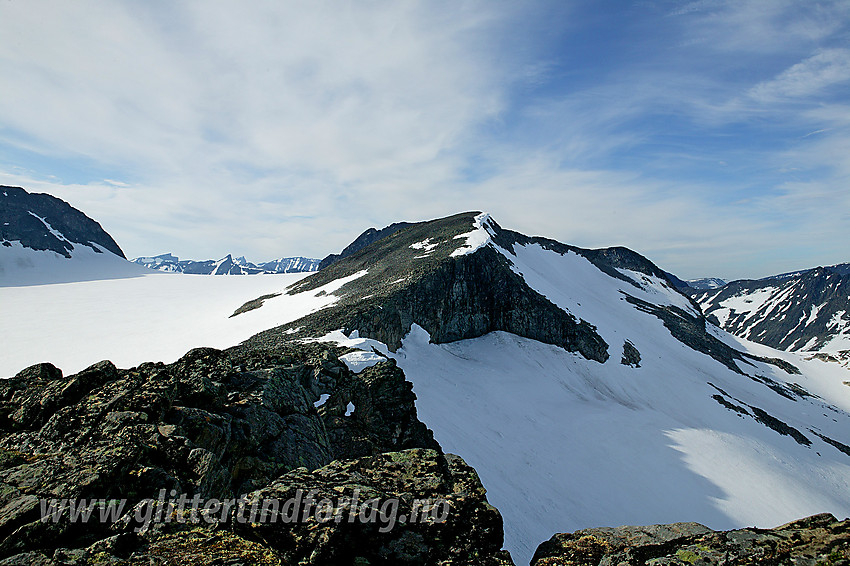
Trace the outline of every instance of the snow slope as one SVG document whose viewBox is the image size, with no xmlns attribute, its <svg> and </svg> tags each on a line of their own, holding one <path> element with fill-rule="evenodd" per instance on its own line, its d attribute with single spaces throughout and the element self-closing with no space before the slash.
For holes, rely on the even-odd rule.
<svg viewBox="0 0 850 566">
<path fill-rule="evenodd" d="M 415 325 L 396 354 L 378 346 L 377 350 L 394 358 L 414 385 L 420 419 L 431 427 L 445 451 L 460 454 L 479 472 L 491 503 L 501 510 L 505 521 L 506 545 L 519 565 L 528 562 L 537 546 L 553 534 L 590 527 L 696 521 L 717 529 L 756 525 L 768 528 L 799 517 L 826 511 L 841 517 L 850 516 L 850 457 L 812 432 L 850 444 L 850 388 L 841 383 L 850 376 L 845 368 L 739 340 L 714 327 L 712 333 L 737 349 L 787 360 L 801 368 L 804 375 L 791 375 L 774 365 L 760 362 L 738 363 L 745 376 L 674 339 L 659 318 L 635 308 L 624 296 L 696 312 L 687 300 L 661 280 L 621 269 L 642 287 L 608 276 L 576 253 L 561 254 L 533 245 L 515 246 L 515 256 L 499 248 L 529 285 L 560 307 L 593 324 L 610 347 L 611 358 L 603 365 L 553 346 L 501 332 L 447 344 L 431 344 L 427 332 Z M 756 420 L 757 409 L 799 431 L 811 445 L 802 444 Z M 373 341 L 337 335 L 324 338 L 364 350 L 363 356 L 377 362 Z M 797 385 L 819 397 L 786 397 L 764 384 L 766 380 Z M 639 369 L 619 363 L 623 344 L 627 339 L 642 353 Z M 742 408 L 742 415 L 717 400 Z"/>
<path fill-rule="evenodd" d="M 7 287 L 125 278 L 130 277 L 140 277 L 150 271 L 143 267 L 132 263 L 110 252 L 97 244 L 92 244 L 102 252 L 98 253 L 88 246 L 77 245 L 69 252 L 72 258 L 67 258 L 56 252 L 48 250 L 36 250 L 22 246 L 19 241 L 12 241 L 0 247 L 0 289 Z"/>
<path fill-rule="evenodd" d="M 120 367 L 131 367 L 145 361 L 173 362 L 191 348 L 205 346 L 220 348 L 230 347 L 261 331 L 298 318 L 334 303 L 337 299 L 332 293 L 347 281 L 362 274 L 335 281 L 316 290 L 290 296 L 284 293 L 287 286 L 307 275 L 303 273 L 263 275 L 252 277 L 214 277 L 157 272 L 120 260 L 144 273 L 136 277 L 107 279 L 69 283 L 8 287 L 0 288 L 0 333 L 3 337 L 0 359 L 0 376 L 7 377 L 34 363 L 49 361 L 68 374 L 79 371 L 100 360 L 109 359 Z M 265 300 L 263 307 L 232 317 L 233 312 L 244 303 L 260 296 L 274 293 L 285 294 Z"/>
</svg>

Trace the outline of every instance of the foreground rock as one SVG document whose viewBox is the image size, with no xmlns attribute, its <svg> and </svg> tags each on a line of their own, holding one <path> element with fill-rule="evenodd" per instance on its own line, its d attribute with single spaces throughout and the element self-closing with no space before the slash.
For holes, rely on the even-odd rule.
<svg viewBox="0 0 850 566">
<path fill-rule="evenodd" d="M 424 449 L 412 449 L 353 460 L 337 461 L 311 472 L 304 467 L 289 472 L 267 487 L 243 497 L 243 505 L 218 521 L 178 522 L 173 514 L 170 522 L 152 523 L 138 533 L 137 524 L 128 519 L 112 525 L 113 535 L 84 548 L 58 548 L 50 555 L 30 551 L 10 557 L 0 564 L 88 565 L 97 564 L 147 565 L 151 564 L 210 565 L 232 564 L 259 565 L 462 565 L 501 566 L 514 565 L 508 553 L 502 550 L 502 521 L 499 512 L 487 503 L 478 475 L 458 457 Z M 282 503 L 272 517 L 270 502 Z"/>
<path fill-rule="evenodd" d="M 511 563 L 501 554 L 502 524 L 498 511 L 488 505 L 478 475 L 457 457 L 442 454 L 429 429 L 417 419 L 411 385 L 391 360 L 354 373 L 337 358 L 343 350 L 326 344 L 301 344 L 275 350 L 194 350 L 172 365 L 149 363 L 124 371 L 105 361 L 67 378 L 51 364 L 38 364 L 0 383 L 0 564 L 84 564 L 93 563 L 220 564 L 238 558 L 244 564 L 306 563 L 411 564 Z M 390 528 L 368 508 L 352 522 L 319 523 L 310 512 L 288 522 L 265 523 L 244 509 L 253 501 L 288 497 L 315 488 L 315 500 L 361 492 L 360 501 L 399 499 L 397 512 L 408 516 L 416 500 L 445 500 L 449 517 L 443 521 L 394 521 Z M 213 500 L 241 502 L 216 519 L 178 520 L 183 512 L 150 502 L 185 495 L 206 503 Z M 71 507 L 61 501 L 86 502 L 94 512 L 89 520 L 71 520 Z M 157 522 L 149 510 L 164 508 Z M 101 508 L 115 510 L 102 516 Z"/>
<path fill-rule="evenodd" d="M 641 527 L 597 528 L 556 535 L 538 547 L 531 566 L 548 566 L 669 565 L 692 564 L 715 565 L 749 565 L 850 566 L 850 520 L 838 521 L 833 515 L 823 514 L 796 521 L 773 529 L 750 528 L 723 532 L 716 532 L 696 523 L 682 523 Z"/>
<path fill-rule="evenodd" d="M 502 519 L 498 511 L 487 503 L 484 489 L 475 471 L 458 456 L 440 454 L 433 450 L 412 449 L 407 451 L 383 454 L 356 460 L 341 461 L 311 472 L 303 468 L 286 474 L 267 487 L 248 496 L 248 504 L 260 508 L 263 501 L 297 501 L 300 491 L 303 509 L 304 492 L 310 494 L 317 510 L 306 522 L 236 522 L 236 531 L 248 538 L 258 539 L 281 553 L 287 564 L 390 564 L 445 565 L 474 564 L 484 566 L 513 564 L 508 553 L 501 550 L 503 539 Z"/>
</svg>

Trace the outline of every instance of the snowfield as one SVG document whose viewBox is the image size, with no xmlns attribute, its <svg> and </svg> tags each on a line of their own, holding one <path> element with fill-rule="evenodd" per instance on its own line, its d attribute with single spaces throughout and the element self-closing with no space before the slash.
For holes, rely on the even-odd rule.
<svg viewBox="0 0 850 566">
<path fill-rule="evenodd" d="M 23 286 L 125 278 L 132 277 L 141 277 L 150 271 L 139 265 L 133 264 L 95 244 L 102 253 L 98 253 L 86 246 L 76 245 L 71 252 L 71 259 L 49 250 L 39 251 L 23 247 L 19 241 L 12 241 L 0 247 L 0 301 L 7 288 Z"/>
<path fill-rule="evenodd" d="M 0 287 L 0 333 L 4 336 L 0 361 L 0 377 L 9 377 L 33 363 L 50 361 L 67 375 L 79 371 L 100 360 L 109 359 L 120 367 L 131 367 L 146 361 L 174 362 L 191 348 L 204 346 L 222 348 L 233 346 L 261 331 L 296 319 L 334 303 L 337 298 L 331 292 L 363 272 L 315 290 L 292 296 L 285 295 L 286 287 L 310 273 L 222 277 L 156 272 L 122 260 L 136 276 L 69 283 Z M 231 317 L 235 310 L 248 301 L 273 293 L 285 293 L 265 300 L 262 308 Z"/>
<path fill-rule="evenodd" d="M 423 329 L 416 327 L 394 357 L 414 386 L 420 419 L 429 425 L 446 451 L 460 454 L 479 472 L 491 502 L 505 518 L 506 544 L 518 564 L 527 563 L 537 546 L 553 534 L 591 527 L 696 521 L 718 530 L 753 525 L 769 527 L 826 510 L 840 517 L 850 516 L 850 458 L 807 431 L 812 424 L 824 434 L 847 441 L 847 414 L 834 423 L 834 412 L 817 402 L 792 401 L 778 395 L 765 395 L 765 387 L 686 347 L 646 348 L 653 338 L 666 331 L 659 321 L 654 333 L 637 335 L 635 342 L 643 356 L 640 368 L 629 368 L 612 359 L 601 365 L 555 347 L 501 332 L 450 344 L 432 345 Z M 749 418 L 741 417 L 717 403 L 710 382 L 733 396 L 762 409 L 802 431 L 814 442 L 810 448 Z M 850 389 L 840 383 L 847 370 L 825 362 L 807 362 L 805 385 L 843 409 L 850 410 Z M 759 369 L 781 379 L 783 372 L 759 363 Z"/>
</svg>

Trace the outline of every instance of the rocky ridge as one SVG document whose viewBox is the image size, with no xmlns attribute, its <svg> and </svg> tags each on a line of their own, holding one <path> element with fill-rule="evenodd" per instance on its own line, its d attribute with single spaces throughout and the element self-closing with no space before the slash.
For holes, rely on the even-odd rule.
<svg viewBox="0 0 850 566">
<path fill-rule="evenodd" d="M 669 275 L 643 256 L 624 247 L 585 249 L 540 237 L 530 237 L 500 227 L 495 221 L 475 211 L 432 221 L 393 226 L 370 235 L 386 234 L 289 287 L 289 295 L 317 289 L 335 280 L 363 273 L 334 293 L 340 298 L 334 305 L 277 328 L 255 335 L 248 343 L 264 347 L 308 337 L 317 337 L 338 329 L 383 342 L 394 352 L 414 323 L 425 329 L 435 344 L 477 337 L 499 330 L 558 346 L 604 364 L 609 357 L 609 346 L 591 324 L 563 310 L 531 288 L 514 269 L 510 259 L 517 246 L 537 245 L 560 254 L 575 253 L 584 257 L 604 273 L 639 289 L 640 285 L 620 270 L 626 270 L 662 281 L 672 293 L 675 286 Z M 706 331 L 706 322 L 696 302 L 682 294 L 692 308 L 691 312 L 675 306 L 651 304 L 631 296 L 623 297 L 637 308 L 660 318 L 674 337 L 690 347 L 716 359 L 737 373 L 742 373 L 736 362 L 750 364 L 751 358 L 725 344 Z M 460 253 L 464 239 L 480 221 L 489 239 L 472 253 Z M 639 352 L 629 352 L 629 359 L 639 357 Z M 780 362 L 758 358 L 769 363 Z"/>
<path fill-rule="evenodd" d="M 718 532 L 696 523 L 681 523 L 635 527 L 597 528 L 556 535 L 539 546 L 530 566 L 565 566 L 572 565 L 593 566 L 682 565 L 686 564 L 742 566 L 746 565 L 845 566 L 850 563 L 850 520 L 838 521 L 833 515 L 823 514 L 796 521 L 771 529 L 758 529 L 752 528 Z"/>
</svg>

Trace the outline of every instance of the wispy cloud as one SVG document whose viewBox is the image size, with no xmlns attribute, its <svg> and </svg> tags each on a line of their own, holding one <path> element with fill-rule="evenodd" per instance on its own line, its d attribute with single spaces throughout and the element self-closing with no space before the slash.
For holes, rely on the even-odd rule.
<svg viewBox="0 0 850 566">
<path fill-rule="evenodd" d="M 685 275 L 755 276 L 839 258 L 841 250 L 821 244 L 850 235 L 834 209 L 819 223 L 815 207 L 803 207 L 806 195 L 844 205 L 835 188 L 846 186 L 847 95 L 848 51 L 839 41 L 850 28 L 846 2 L 821 2 L 812 7 L 785 0 L 702 1 L 684 5 L 659 0 L 605 11 L 588 1 L 349 2 L 296 2 L 71 3 L 0 2 L 0 78 L 13 88 L 0 89 L 0 181 L 56 194 L 100 220 L 131 256 L 169 251 L 192 257 L 211 257 L 231 251 L 260 259 L 286 254 L 323 255 L 341 248 L 366 227 L 475 209 L 489 209 L 503 225 L 590 246 L 624 244 Z"/>
<path fill-rule="evenodd" d="M 773 79 L 759 83 L 749 91 L 749 95 L 758 102 L 766 103 L 784 99 L 793 98 L 809 97 L 815 95 L 832 86 L 850 82 L 850 49 L 835 48 L 820 51 L 814 55 L 788 68 Z"/>
</svg>

